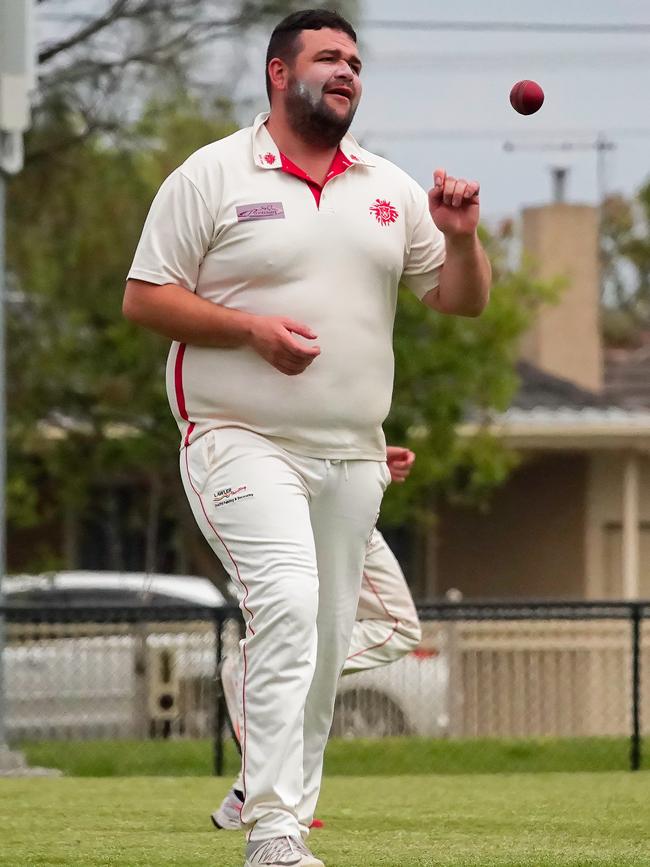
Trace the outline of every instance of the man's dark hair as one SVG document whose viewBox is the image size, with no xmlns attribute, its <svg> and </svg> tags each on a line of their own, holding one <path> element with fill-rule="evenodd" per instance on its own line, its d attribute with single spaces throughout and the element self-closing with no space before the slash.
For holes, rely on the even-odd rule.
<svg viewBox="0 0 650 867">
<path fill-rule="evenodd" d="M 270 60 L 277 57 L 289 65 L 294 61 L 300 50 L 300 35 L 303 30 L 319 30 L 325 28 L 336 30 L 346 33 L 356 43 L 357 35 L 350 23 L 338 13 L 323 9 L 313 9 L 298 11 L 287 16 L 275 27 L 270 38 L 266 58 L 266 88 L 270 102 L 272 89 L 268 68 Z"/>
</svg>

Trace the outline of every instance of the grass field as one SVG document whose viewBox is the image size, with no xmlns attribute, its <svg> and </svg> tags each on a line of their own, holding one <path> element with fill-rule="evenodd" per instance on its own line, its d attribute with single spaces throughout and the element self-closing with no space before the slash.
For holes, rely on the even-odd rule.
<svg viewBox="0 0 650 867">
<path fill-rule="evenodd" d="M 570 738 L 448 740 L 417 738 L 388 738 L 380 740 L 330 740 L 325 761 L 326 775 L 439 774 L 625 770 L 629 768 L 629 738 Z M 212 745 L 208 740 L 150 740 L 146 741 L 53 741 L 21 745 L 31 764 L 59 768 L 66 774 L 77 776 L 144 776 L 211 775 L 213 770 Z M 235 775 L 240 760 L 230 740 L 226 745 L 225 772 L 227 776 Z M 650 769 L 650 743 L 646 740 L 643 751 L 643 767 Z"/>
<path fill-rule="evenodd" d="M 325 781 L 319 812 L 327 827 L 312 834 L 311 845 L 330 867 L 530 867 L 650 867 L 650 775 L 646 773 L 609 772 L 596 774 L 432 775 L 389 777 L 331 777 Z M 204 777 L 104 779 L 25 779 L 0 781 L 0 866 L 10 867 L 242 867 L 242 838 L 238 833 L 213 831 L 207 816 L 226 790 L 227 782 Z"/>
</svg>

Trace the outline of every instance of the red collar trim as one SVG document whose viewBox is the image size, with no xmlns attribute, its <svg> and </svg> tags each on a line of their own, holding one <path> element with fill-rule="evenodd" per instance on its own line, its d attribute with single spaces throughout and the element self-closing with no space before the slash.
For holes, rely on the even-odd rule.
<svg viewBox="0 0 650 867">
<path fill-rule="evenodd" d="M 339 147 L 333 159 L 323 184 L 318 183 L 298 166 L 282 153 L 280 151 L 281 165 L 282 170 L 303 180 L 309 184 L 321 189 L 330 180 L 337 175 L 341 174 L 347 170 L 353 163 L 347 158 Z"/>
</svg>

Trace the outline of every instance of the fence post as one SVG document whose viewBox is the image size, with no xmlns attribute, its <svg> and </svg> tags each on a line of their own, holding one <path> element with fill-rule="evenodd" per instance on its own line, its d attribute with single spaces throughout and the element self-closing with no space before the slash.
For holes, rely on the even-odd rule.
<svg viewBox="0 0 650 867">
<path fill-rule="evenodd" d="M 134 676 L 135 682 L 133 716 L 134 735 L 136 739 L 145 740 L 150 736 L 150 724 L 148 704 L 148 686 L 150 678 L 149 663 L 147 645 L 148 624 L 139 619 L 134 626 Z"/>
<path fill-rule="evenodd" d="M 223 631 L 224 621 L 221 613 L 216 609 L 214 618 L 215 638 L 215 672 L 216 704 L 214 717 L 213 748 L 213 771 L 215 776 L 223 776 L 224 770 L 224 739 L 223 735 L 225 722 L 225 706 L 220 674 L 220 669 L 223 653 Z"/>
<path fill-rule="evenodd" d="M 640 640 L 641 606 L 638 602 L 631 605 L 632 629 L 632 727 L 630 757 L 631 770 L 636 771 L 640 769 L 641 761 L 640 679 Z"/>
<path fill-rule="evenodd" d="M 448 737 L 453 738 L 462 736 L 464 727 L 463 722 L 462 667 L 461 653 L 459 648 L 458 623 L 451 616 L 445 625 L 446 641 L 445 640 L 448 665 L 448 682 L 447 703 L 449 720 L 448 725 Z M 463 598 L 461 591 L 454 588 L 450 588 L 445 595 L 448 602 L 461 603 Z"/>
</svg>

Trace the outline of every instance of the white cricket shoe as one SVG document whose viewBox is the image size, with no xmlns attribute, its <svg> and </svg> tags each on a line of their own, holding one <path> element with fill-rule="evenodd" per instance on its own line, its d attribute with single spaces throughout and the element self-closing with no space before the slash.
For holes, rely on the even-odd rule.
<svg viewBox="0 0 650 867">
<path fill-rule="evenodd" d="M 254 841 L 248 844 L 246 850 L 246 859 L 244 867 L 282 867 L 325 867 L 324 863 L 315 857 L 299 837 L 283 836 L 260 842 Z"/>
<path fill-rule="evenodd" d="M 211 814 L 211 820 L 216 829 L 221 830 L 242 830 L 241 812 L 243 804 L 243 795 L 233 787 L 228 792 L 218 809 Z"/>
<path fill-rule="evenodd" d="M 244 828 L 241 818 L 241 811 L 244 798 L 243 794 L 237 787 L 237 785 L 233 785 L 226 795 L 220 805 L 211 815 L 211 820 L 214 826 L 218 830 L 235 831 L 240 831 Z M 324 827 L 324 822 L 319 819 L 314 819 L 310 826 L 311 829 L 318 829 Z"/>
</svg>

